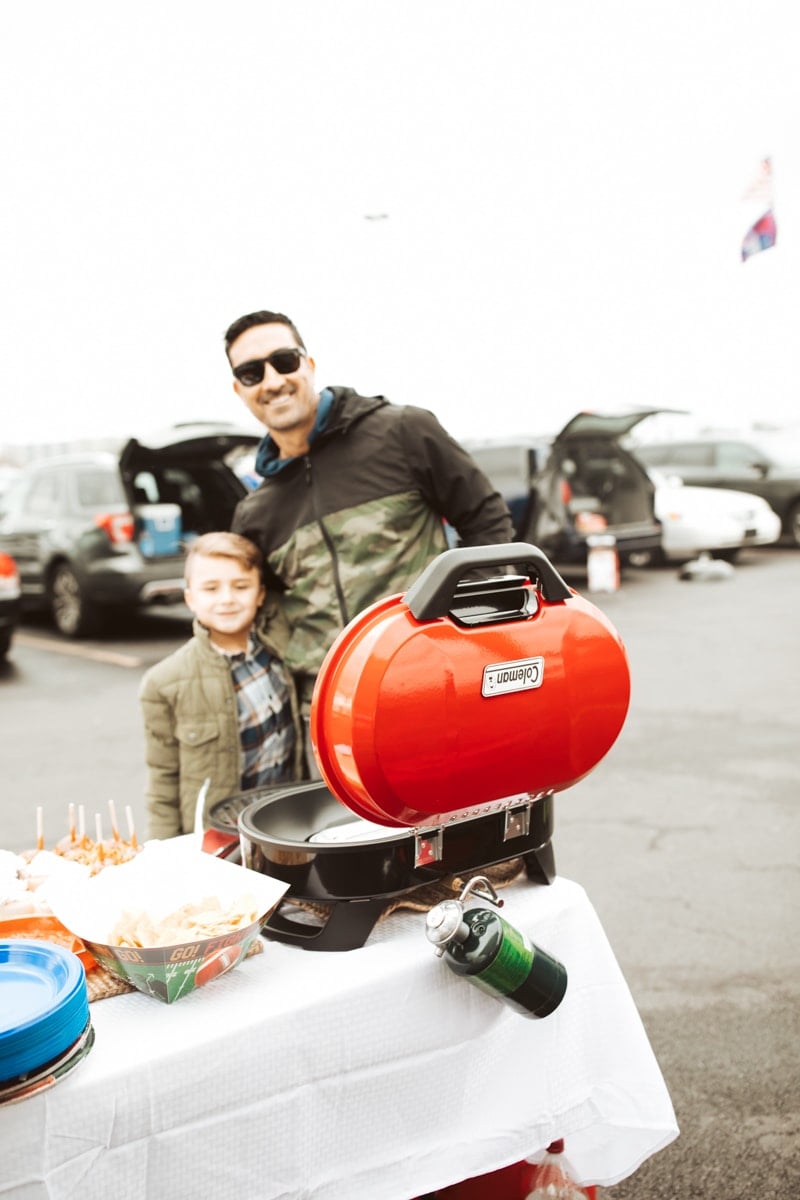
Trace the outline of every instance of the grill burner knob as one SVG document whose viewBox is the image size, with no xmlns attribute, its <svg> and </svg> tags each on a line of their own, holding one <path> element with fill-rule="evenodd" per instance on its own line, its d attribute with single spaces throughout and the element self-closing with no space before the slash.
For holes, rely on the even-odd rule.
<svg viewBox="0 0 800 1200">
<path fill-rule="evenodd" d="M 544 1017 L 553 1012 L 563 999 L 567 984 L 567 972 L 562 964 L 529 941 L 527 937 L 492 910 L 482 904 L 465 909 L 463 904 L 470 894 L 498 907 L 503 903 L 488 879 L 479 875 L 468 882 L 458 900 L 443 901 L 428 912 L 426 919 L 426 937 L 451 970 L 527 1017 Z M 488 892 L 477 892 L 482 885 Z"/>
</svg>

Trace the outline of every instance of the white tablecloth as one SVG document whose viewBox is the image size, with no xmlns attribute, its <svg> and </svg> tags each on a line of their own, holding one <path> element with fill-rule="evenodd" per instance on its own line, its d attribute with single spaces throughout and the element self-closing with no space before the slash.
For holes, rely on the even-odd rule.
<svg viewBox="0 0 800 1200">
<path fill-rule="evenodd" d="M 549 887 L 520 882 L 504 890 L 504 916 L 568 967 L 567 996 L 554 1014 L 541 1020 L 525 1018 L 449 971 L 424 938 L 424 914 L 397 912 L 378 924 L 363 949 L 341 953 L 311 951 L 267 941 L 263 954 L 248 958 L 228 974 L 170 1006 L 136 992 L 91 1004 L 96 1043 L 86 1060 L 47 1092 L 0 1109 L 0 1194 L 19 1200 L 205 1200 L 401 1200 L 534 1155 L 556 1137 L 565 1137 L 568 1159 L 581 1182 L 612 1185 L 678 1135 L 672 1105 L 640 1018 L 593 907 L 580 886 L 559 878 Z"/>
</svg>

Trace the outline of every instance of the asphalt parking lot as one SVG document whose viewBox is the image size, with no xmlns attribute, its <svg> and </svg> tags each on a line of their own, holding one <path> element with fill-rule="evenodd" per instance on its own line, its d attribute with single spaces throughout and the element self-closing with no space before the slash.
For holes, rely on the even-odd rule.
<svg viewBox="0 0 800 1200">
<path fill-rule="evenodd" d="M 789 548 L 745 554 L 728 580 L 682 582 L 675 570 L 627 573 L 619 593 L 595 598 L 623 635 L 632 667 L 632 700 L 629 718 L 615 748 L 592 775 L 558 799 L 556 841 L 558 871 L 582 883 L 593 901 L 632 990 L 671 1093 L 682 1135 L 625 1182 L 597 1194 L 621 1200 L 739 1200 L 800 1193 L 800 1073 L 796 1048 L 800 1031 L 800 947 L 798 943 L 798 810 L 800 683 L 800 636 L 795 609 L 800 590 L 800 555 Z"/>
</svg>

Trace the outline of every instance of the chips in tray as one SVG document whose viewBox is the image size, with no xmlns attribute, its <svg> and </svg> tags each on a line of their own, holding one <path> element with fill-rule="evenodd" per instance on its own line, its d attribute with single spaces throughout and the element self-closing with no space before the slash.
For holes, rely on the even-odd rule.
<svg viewBox="0 0 800 1200">
<path fill-rule="evenodd" d="M 225 907 L 217 896 L 206 896 L 199 902 L 188 903 L 162 917 L 155 916 L 148 911 L 124 912 L 117 922 L 110 936 L 111 944 L 130 947 L 158 947 L 217 937 L 251 925 L 260 915 L 254 895 L 245 893 Z"/>
<path fill-rule="evenodd" d="M 266 920 L 287 889 L 288 884 L 198 851 L 190 838 L 148 843 L 135 860 L 85 880 L 78 888 L 54 890 L 50 897 L 53 910 L 65 926 L 78 936 L 104 968 L 145 993 L 168 1003 L 185 996 L 232 968 L 244 956 Z"/>
</svg>

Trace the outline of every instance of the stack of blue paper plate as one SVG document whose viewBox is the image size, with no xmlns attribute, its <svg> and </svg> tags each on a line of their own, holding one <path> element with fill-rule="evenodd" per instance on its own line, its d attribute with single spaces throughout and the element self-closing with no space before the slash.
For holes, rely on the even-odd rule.
<svg viewBox="0 0 800 1200">
<path fill-rule="evenodd" d="M 50 1063 L 63 1062 L 70 1048 L 86 1045 L 86 1032 L 90 1026 L 88 997 L 84 968 L 77 956 L 61 946 L 33 940 L 12 939 L 0 942 L 0 1083 L 7 1092 L 9 1083 L 21 1082 L 34 1076 Z"/>
</svg>

